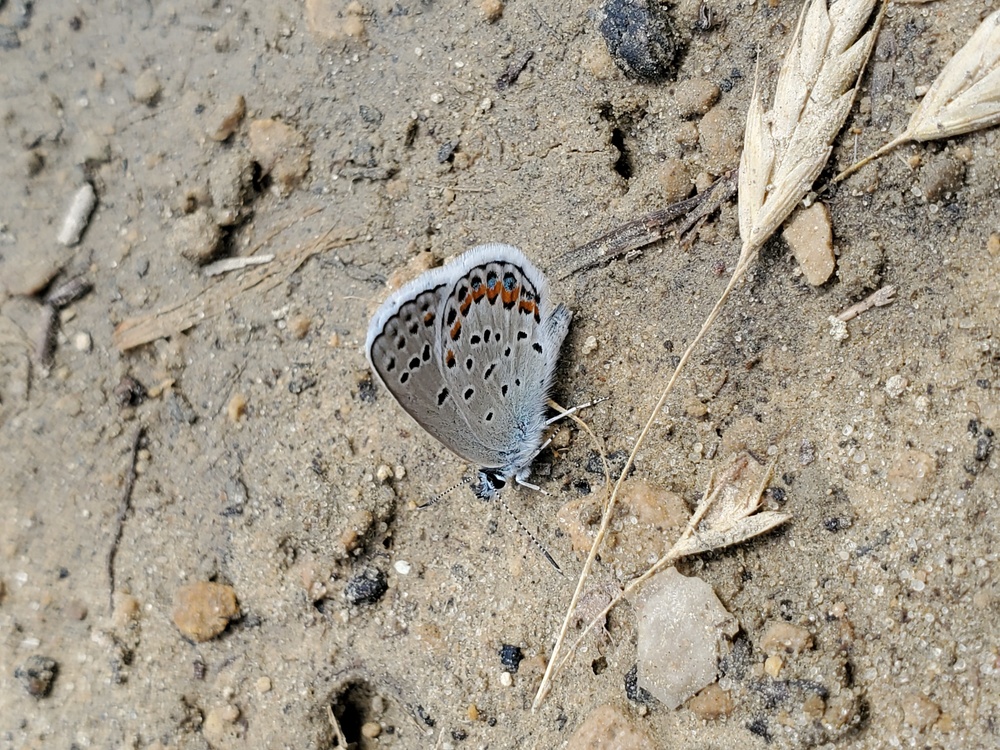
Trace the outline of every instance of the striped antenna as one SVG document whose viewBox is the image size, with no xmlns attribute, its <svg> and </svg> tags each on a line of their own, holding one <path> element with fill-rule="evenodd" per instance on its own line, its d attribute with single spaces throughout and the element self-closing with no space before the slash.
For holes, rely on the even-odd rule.
<svg viewBox="0 0 1000 750">
<path fill-rule="evenodd" d="M 430 500 L 423 504 L 416 506 L 418 510 L 430 507 L 438 502 L 447 495 L 459 488 L 467 485 L 472 481 L 470 477 L 467 476 L 454 485 L 432 497 Z"/>
<path fill-rule="evenodd" d="M 503 499 L 502 494 L 498 491 L 495 498 L 498 502 L 507 512 L 520 528 L 523 533 L 527 535 L 541 553 L 553 567 L 558 572 L 562 575 L 564 574 L 560 567 L 551 555 L 532 532 L 527 528 L 513 512 Z"/>
</svg>

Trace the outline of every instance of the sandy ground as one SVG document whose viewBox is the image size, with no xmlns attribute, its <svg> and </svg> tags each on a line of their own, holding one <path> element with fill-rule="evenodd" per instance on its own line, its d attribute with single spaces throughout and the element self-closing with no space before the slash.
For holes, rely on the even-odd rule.
<svg viewBox="0 0 1000 750">
<path fill-rule="evenodd" d="M 334 748 L 331 706 L 349 739 L 363 747 L 560 748 L 598 705 L 611 704 L 648 747 L 996 747 L 1000 730 L 997 430 L 1000 425 L 997 254 L 1000 132 L 994 130 L 902 150 L 858 174 L 830 199 L 838 274 L 818 289 L 806 285 L 782 240 L 772 241 L 698 353 L 638 458 L 635 479 L 694 504 L 712 469 L 740 449 L 778 462 L 767 503 L 792 515 L 787 526 L 749 543 L 684 562 L 680 570 L 707 580 L 741 627 L 721 683 L 726 716 L 629 700 L 624 679 L 637 660 L 633 611 L 625 604 L 561 676 L 539 712 L 528 709 L 582 560 L 556 513 L 573 501 L 592 525 L 602 485 L 588 436 L 572 426 L 536 462 L 535 478 L 551 495 L 511 492 L 506 500 L 571 575 L 558 576 L 503 513 L 459 490 L 428 510 L 414 507 L 461 479 L 467 468 L 420 430 L 368 376 L 362 348 L 369 317 L 392 275 L 492 239 L 516 244 L 551 274 L 554 296 L 576 312 L 557 380 L 562 402 L 610 396 L 584 415 L 611 455 L 629 451 L 672 366 L 721 291 L 739 250 L 735 203 L 724 204 L 687 250 L 667 240 L 636 257 L 558 280 L 561 253 L 678 196 L 677 186 L 734 168 L 759 47 L 763 82 L 770 86 L 802 3 L 714 4 L 716 27 L 697 32 L 698 2 L 683 0 L 672 9 L 683 45 L 675 82 L 639 83 L 625 78 L 608 58 L 593 5 L 511 0 L 492 23 L 478 2 L 330 3 L 311 26 L 301 3 L 0 3 L 0 186 L 0 748 Z M 903 127 L 916 98 L 992 4 L 960 0 L 893 7 L 886 22 L 896 41 L 869 76 L 830 162 L 843 167 Z M 175 600 L 184 585 L 207 580 L 232 588 L 240 611 L 219 636 L 197 643 L 174 625 Z M 204 290 L 218 303 L 192 326 L 123 353 L 111 338 L 118 323 L 192 299 Z M 241 289 L 238 275 L 208 281 L 189 257 L 197 246 L 243 255 L 278 254 L 272 282 Z M 51 364 L 38 360 L 47 292 L 80 275 L 93 290 L 62 308 Z M 616 590 L 637 565 L 626 514 L 593 582 L 596 591 Z M 761 638 L 776 621 L 805 627 L 812 646 L 765 669 Z M 80 243 L 68 248 L 55 241 L 75 191 L 89 181 L 99 202 Z M 897 287 L 896 303 L 855 318 L 844 341 L 830 336 L 828 318 L 887 283 Z M 693 78 L 721 88 L 709 113 L 682 114 L 677 85 Z M 251 129 L 265 119 L 288 125 L 276 165 Z M 41 655 L 56 665 L 48 696 L 29 694 L 24 676 Z M 342 240 L 296 267 L 279 262 L 328 231 Z M 498 654 L 504 643 L 520 647 L 526 659 L 508 681 Z M 130 405 L 120 383 L 129 375 L 149 392 Z M 137 478 L 123 506 L 135 437 Z M 524 65 L 518 77 L 500 91 L 497 78 Z M 379 737 L 361 736 L 365 722 L 379 724 Z"/>
</svg>

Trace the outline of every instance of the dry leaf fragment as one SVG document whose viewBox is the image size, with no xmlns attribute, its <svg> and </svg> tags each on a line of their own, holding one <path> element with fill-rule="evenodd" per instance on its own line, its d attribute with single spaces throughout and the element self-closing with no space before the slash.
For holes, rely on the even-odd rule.
<svg viewBox="0 0 1000 750">
<path fill-rule="evenodd" d="M 744 256 L 751 257 L 784 221 L 809 190 L 826 163 L 835 137 L 840 130 L 853 102 L 860 72 L 869 55 L 880 18 L 866 34 L 858 36 L 868 22 L 875 6 L 875 0 L 841 0 L 827 8 L 827 0 L 811 0 L 800 17 L 794 40 L 779 73 L 771 111 L 764 112 L 759 87 L 755 87 L 749 107 L 740 172 L 739 195 L 739 217 Z"/>
</svg>

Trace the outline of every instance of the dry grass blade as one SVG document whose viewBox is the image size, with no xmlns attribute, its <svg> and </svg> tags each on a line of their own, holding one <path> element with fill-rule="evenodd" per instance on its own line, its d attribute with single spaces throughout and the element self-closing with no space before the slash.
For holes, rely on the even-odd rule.
<svg viewBox="0 0 1000 750">
<path fill-rule="evenodd" d="M 834 178 L 834 182 L 839 182 L 869 162 L 906 142 L 931 140 L 959 135 L 988 127 L 1000 123 L 1000 10 L 996 10 L 984 20 L 966 43 L 949 61 L 933 83 L 912 115 L 905 131 L 871 155 L 853 165 Z"/>
<path fill-rule="evenodd" d="M 771 110 L 764 113 L 760 91 L 756 86 L 750 103 L 740 168 L 739 215 L 744 255 L 753 255 L 785 220 L 811 187 L 825 165 L 832 150 L 832 144 L 852 105 L 860 72 L 871 50 L 878 23 L 864 35 L 858 36 L 870 19 L 876 0 L 841 0 L 828 8 L 825 0 L 812 0 L 804 9 L 797 28 L 794 42 L 781 67 Z"/>
</svg>

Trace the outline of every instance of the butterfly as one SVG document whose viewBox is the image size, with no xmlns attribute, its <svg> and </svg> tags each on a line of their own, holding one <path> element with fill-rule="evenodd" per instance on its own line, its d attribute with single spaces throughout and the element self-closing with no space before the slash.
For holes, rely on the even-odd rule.
<svg viewBox="0 0 1000 750">
<path fill-rule="evenodd" d="M 476 246 L 440 268 L 429 270 L 391 295 L 374 314 L 369 326 L 365 348 L 371 368 L 402 408 L 424 429 L 458 456 L 480 467 L 472 488 L 478 498 L 492 500 L 509 481 L 537 489 L 527 482 L 532 462 L 543 446 L 543 434 L 547 425 L 546 410 L 560 351 L 572 318 L 571 310 L 560 304 L 553 307 L 546 278 L 516 247 L 495 243 Z"/>
</svg>

